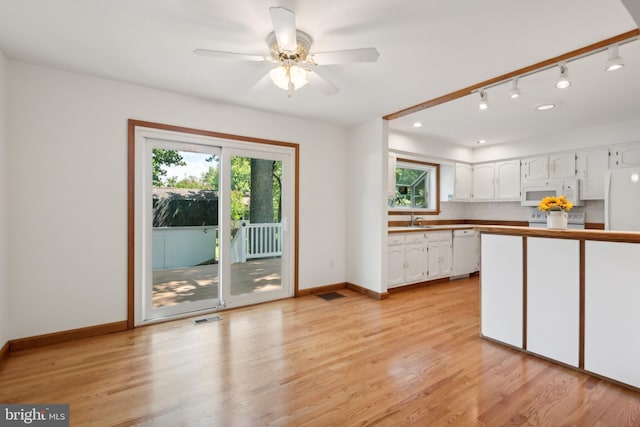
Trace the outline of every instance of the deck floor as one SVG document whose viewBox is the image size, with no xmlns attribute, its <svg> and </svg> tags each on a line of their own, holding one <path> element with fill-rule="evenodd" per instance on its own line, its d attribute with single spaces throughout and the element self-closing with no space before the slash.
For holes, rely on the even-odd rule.
<svg viewBox="0 0 640 427">
<path fill-rule="evenodd" d="M 164 307 L 176 304 L 214 298 L 218 297 L 219 276 L 218 272 L 219 264 L 208 265 L 153 271 L 153 304 L 154 308 Z M 231 295 L 238 295 L 275 290 L 281 288 L 281 257 L 248 260 L 244 263 L 236 263 L 231 265 Z"/>
</svg>

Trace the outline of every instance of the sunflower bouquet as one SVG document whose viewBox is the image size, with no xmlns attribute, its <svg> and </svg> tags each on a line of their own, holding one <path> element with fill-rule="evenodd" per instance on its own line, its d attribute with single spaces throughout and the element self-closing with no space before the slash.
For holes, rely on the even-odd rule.
<svg viewBox="0 0 640 427">
<path fill-rule="evenodd" d="M 541 200 L 538 206 L 538 210 L 545 212 L 556 211 L 568 211 L 573 208 L 573 204 L 564 196 L 560 196 L 556 197 L 552 195 Z"/>
</svg>

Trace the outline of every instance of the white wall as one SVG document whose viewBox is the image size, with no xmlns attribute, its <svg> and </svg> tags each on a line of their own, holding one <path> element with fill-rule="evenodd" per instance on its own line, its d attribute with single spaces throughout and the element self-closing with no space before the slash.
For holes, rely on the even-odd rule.
<svg viewBox="0 0 640 427">
<path fill-rule="evenodd" d="M 389 132 L 388 143 L 389 150 L 400 153 L 404 153 L 413 156 L 421 156 L 433 160 L 443 160 L 465 162 L 469 163 L 473 162 L 473 151 L 471 148 L 439 141 L 426 139 L 413 134 L 403 133 L 395 131 Z"/>
<path fill-rule="evenodd" d="M 7 153 L 7 112 L 6 77 L 7 61 L 2 51 L 0 49 L 0 348 L 2 348 L 10 338 L 9 317 L 9 294 L 8 251 L 8 207 L 9 203 L 8 190 L 8 165 L 9 165 Z"/>
<path fill-rule="evenodd" d="M 126 319 L 127 209 L 127 119 L 131 118 L 241 135 L 300 143 L 300 211 L 299 284 L 301 289 L 346 281 L 345 205 L 346 195 L 346 131 L 340 128 L 212 102 L 134 85 L 45 68 L 9 59 L 8 64 L 10 181 L 15 183 L 10 190 L 10 280 L 11 286 L 10 339 L 118 321 Z M 333 267 L 327 268 L 332 259 Z"/>
<path fill-rule="evenodd" d="M 386 281 L 382 281 L 386 274 L 387 177 L 388 161 L 387 138 L 387 125 L 379 118 L 350 129 L 347 158 L 352 159 L 347 171 L 347 181 L 349 189 L 347 196 L 347 243 L 349 264 L 347 271 L 347 281 L 379 293 L 386 292 Z"/>
</svg>

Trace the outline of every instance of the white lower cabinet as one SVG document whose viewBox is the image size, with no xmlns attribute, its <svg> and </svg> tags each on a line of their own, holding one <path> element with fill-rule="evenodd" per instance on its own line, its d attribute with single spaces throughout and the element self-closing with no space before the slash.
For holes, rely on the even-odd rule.
<svg viewBox="0 0 640 427">
<path fill-rule="evenodd" d="M 387 288 L 394 287 L 425 280 L 427 265 L 425 246 L 425 233 L 421 232 L 420 233 L 412 232 L 413 233 L 390 234 L 388 238 L 387 260 L 388 264 L 388 273 Z"/>
<path fill-rule="evenodd" d="M 387 272 L 388 277 L 387 280 L 387 288 L 391 287 L 398 286 L 404 283 L 405 279 L 404 254 L 404 235 L 393 234 L 388 237 L 387 258 L 388 267 Z"/>
<path fill-rule="evenodd" d="M 427 247 L 427 263 L 428 267 L 427 274 L 428 279 L 450 276 L 452 273 L 452 234 L 450 230 L 444 231 L 431 231 L 426 233 Z"/>
<path fill-rule="evenodd" d="M 578 240 L 527 237 L 527 350 L 575 367 L 579 366 L 580 294 L 580 249 Z"/>
<path fill-rule="evenodd" d="M 481 302 L 481 332 L 483 336 L 500 341 L 513 346 L 522 348 L 523 344 L 523 238 L 519 236 L 512 236 L 481 234 L 481 241 Z"/>
<path fill-rule="evenodd" d="M 585 246 L 585 369 L 635 387 L 640 387 L 640 340 L 637 335 L 640 328 L 640 288 L 638 280 L 640 276 L 640 244 L 628 243 L 586 241 Z"/>
</svg>

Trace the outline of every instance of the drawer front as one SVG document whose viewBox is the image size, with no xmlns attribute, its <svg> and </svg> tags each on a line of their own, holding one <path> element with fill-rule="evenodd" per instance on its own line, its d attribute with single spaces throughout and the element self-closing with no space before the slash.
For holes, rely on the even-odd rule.
<svg viewBox="0 0 640 427">
<path fill-rule="evenodd" d="M 390 234 L 388 237 L 388 246 L 392 246 L 403 245 L 405 241 L 405 236 L 401 234 Z"/>
<path fill-rule="evenodd" d="M 448 231 L 431 231 L 427 232 L 427 241 L 429 242 L 450 241 L 452 240 L 452 235 L 451 231 L 447 230 Z"/>
<path fill-rule="evenodd" d="M 406 235 L 405 236 L 405 244 L 411 244 L 424 243 L 424 233 L 410 233 Z"/>
</svg>

